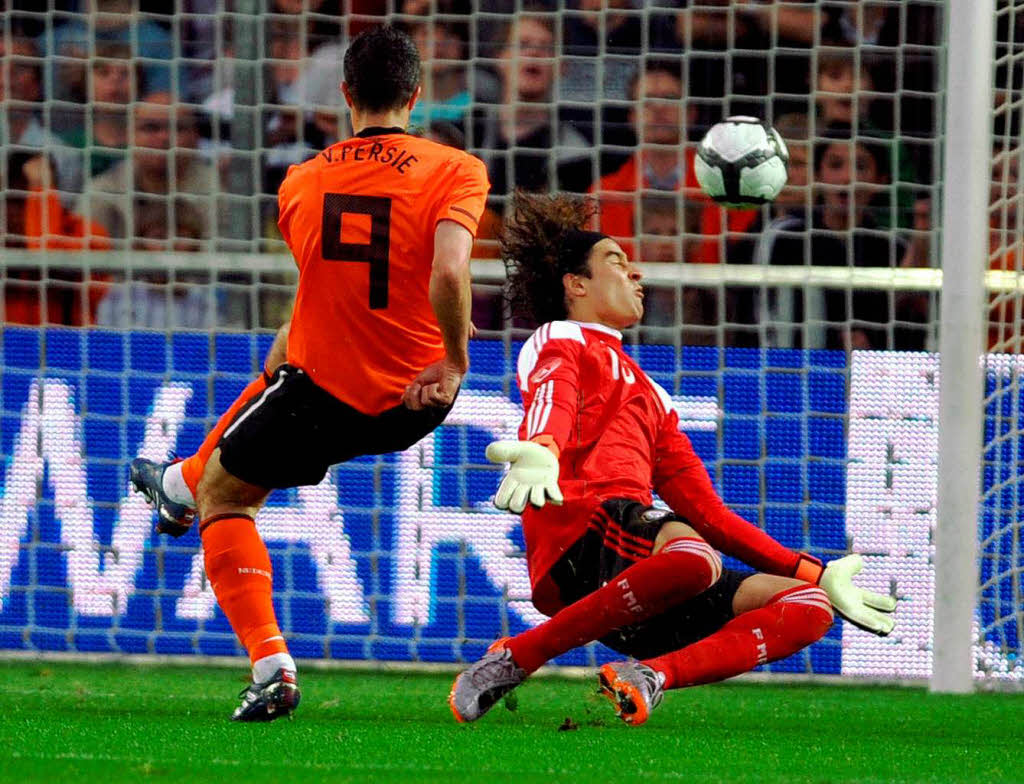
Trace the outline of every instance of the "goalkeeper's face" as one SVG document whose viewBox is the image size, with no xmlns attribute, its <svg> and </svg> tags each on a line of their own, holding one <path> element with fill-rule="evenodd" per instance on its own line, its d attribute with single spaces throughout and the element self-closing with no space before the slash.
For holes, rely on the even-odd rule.
<svg viewBox="0 0 1024 784">
<path fill-rule="evenodd" d="M 567 275 L 565 282 L 569 307 L 569 317 L 574 320 L 601 324 L 617 329 L 624 329 L 638 322 L 643 314 L 643 290 L 640 282 L 642 275 L 628 258 L 618 243 L 611 239 L 603 239 L 593 246 L 588 259 L 589 277 L 578 275 Z"/>
</svg>

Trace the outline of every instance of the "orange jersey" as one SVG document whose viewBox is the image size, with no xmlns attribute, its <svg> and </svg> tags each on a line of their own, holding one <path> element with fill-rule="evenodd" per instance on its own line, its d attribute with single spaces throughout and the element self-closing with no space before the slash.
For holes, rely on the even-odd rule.
<svg viewBox="0 0 1024 784">
<path fill-rule="evenodd" d="M 422 370 L 445 355 L 440 328 L 428 298 L 435 228 L 440 220 L 454 220 L 475 235 L 489 188 L 484 163 L 462 151 L 391 129 L 368 129 L 358 136 L 328 148 L 309 161 L 291 167 L 279 191 L 279 227 L 299 267 L 299 281 L 287 351 L 288 362 L 306 371 L 318 386 L 365 414 L 377 414 L 400 403 L 404 389 Z"/>
</svg>

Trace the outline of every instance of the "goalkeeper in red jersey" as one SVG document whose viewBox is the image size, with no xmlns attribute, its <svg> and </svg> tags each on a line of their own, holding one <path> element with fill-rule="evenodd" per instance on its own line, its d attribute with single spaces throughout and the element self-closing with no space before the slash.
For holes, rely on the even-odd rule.
<svg viewBox="0 0 1024 784">
<path fill-rule="evenodd" d="M 448 704 L 459 722 L 476 720 L 546 661 L 596 639 L 630 659 L 604 665 L 599 672 L 600 689 L 627 724 L 643 724 L 666 690 L 718 681 L 790 655 L 820 639 L 833 623 L 833 608 L 858 625 L 883 636 L 892 630 L 895 599 L 856 589 L 850 578 L 860 569 L 860 556 L 846 556 L 824 567 L 816 557 L 790 550 L 725 507 L 680 425 L 668 394 L 623 351 L 620 330 L 639 322 L 643 312 L 642 277 L 614 240 L 586 229 L 592 207 L 575 197 L 518 194 L 500 238 L 513 310 L 543 324 L 522 347 L 516 373 L 526 412 L 516 441 L 495 441 L 486 450 L 490 461 L 511 464 L 495 496 L 495 505 L 521 513 L 535 607 L 551 619 L 528 631 L 498 641 L 454 681 Z M 718 551 L 736 557 L 758 572 L 724 569 Z M 652 489 L 670 508 L 653 507 Z"/>
</svg>

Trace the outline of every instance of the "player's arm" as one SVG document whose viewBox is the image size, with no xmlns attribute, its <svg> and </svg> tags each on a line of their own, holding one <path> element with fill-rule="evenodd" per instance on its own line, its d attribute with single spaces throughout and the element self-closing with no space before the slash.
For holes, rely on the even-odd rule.
<svg viewBox="0 0 1024 784">
<path fill-rule="evenodd" d="M 521 513 L 528 502 L 540 508 L 548 501 L 559 505 L 563 500 L 558 484 L 560 469 L 558 458 L 571 436 L 579 405 L 580 360 L 583 346 L 574 340 L 566 339 L 548 340 L 534 353 L 544 331 L 558 328 L 547 324 L 525 345 L 521 356 L 518 379 L 526 410 L 517 441 L 498 441 L 489 445 L 486 452 L 488 459 L 496 463 L 509 463 L 510 467 L 495 496 L 495 506 Z"/>
<path fill-rule="evenodd" d="M 896 607 L 895 598 L 863 590 L 853 584 L 852 579 L 862 568 L 861 555 L 852 554 L 831 562 L 826 567 L 815 556 L 790 550 L 763 531 L 728 509 L 713 487 L 708 473 L 685 435 L 678 431 L 678 416 L 673 412 L 668 416 L 659 437 L 654 477 L 655 489 L 674 511 L 685 519 L 715 549 L 737 558 L 763 572 L 792 577 L 822 586 L 836 610 L 842 617 L 863 629 L 884 637 L 892 631 L 895 622 L 892 614 Z"/>
<path fill-rule="evenodd" d="M 465 373 L 469 366 L 468 343 L 470 330 L 471 292 L 470 257 L 473 241 L 473 234 L 457 222 L 442 219 L 436 226 L 434 241 L 435 250 L 429 287 L 430 301 L 441 328 L 447 359 L 451 365 Z"/>
<path fill-rule="evenodd" d="M 415 410 L 428 406 L 444 407 L 452 404 L 469 365 L 468 342 L 472 328 L 470 320 L 471 298 L 469 261 L 474 237 L 478 229 L 489 186 L 486 169 L 480 160 L 471 156 L 456 154 L 447 161 L 443 177 L 446 184 L 443 197 L 436 205 L 435 220 L 434 255 L 429 290 L 429 298 L 440 326 L 446 351 L 446 358 L 426 369 L 407 388 L 403 399 L 406 406 Z"/>
<path fill-rule="evenodd" d="M 817 583 L 822 567 L 816 559 L 790 550 L 756 526 L 747 521 L 728 508 L 715 490 L 705 467 L 685 435 L 678 430 L 678 416 L 673 412 L 666 416 L 656 446 L 656 458 L 654 470 L 654 487 L 659 496 L 717 550 L 738 559 L 762 572 L 803 579 Z"/>
<path fill-rule="evenodd" d="M 462 224 L 449 220 L 440 220 L 436 226 L 434 238 L 434 254 L 429 285 L 429 298 L 440 327 L 446 353 L 444 358 L 427 368 L 407 387 L 403 399 L 407 407 L 416 410 L 429 406 L 445 407 L 452 404 L 469 365 L 468 344 L 470 333 L 471 292 L 470 257 L 474 235 Z"/>
</svg>

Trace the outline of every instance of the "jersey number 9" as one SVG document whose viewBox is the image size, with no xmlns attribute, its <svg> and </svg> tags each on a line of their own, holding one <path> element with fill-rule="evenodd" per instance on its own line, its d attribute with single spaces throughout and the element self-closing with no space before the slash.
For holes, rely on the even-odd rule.
<svg viewBox="0 0 1024 784">
<path fill-rule="evenodd" d="M 385 309 L 388 305 L 388 292 L 391 204 L 391 198 L 335 193 L 326 193 L 324 197 L 321 237 L 321 256 L 326 261 L 369 263 L 369 309 Z M 341 242 L 342 218 L 344 214 L 370 216 L 370 243 Z"/>
</svg>

